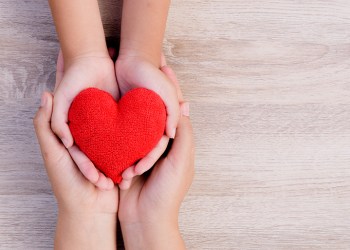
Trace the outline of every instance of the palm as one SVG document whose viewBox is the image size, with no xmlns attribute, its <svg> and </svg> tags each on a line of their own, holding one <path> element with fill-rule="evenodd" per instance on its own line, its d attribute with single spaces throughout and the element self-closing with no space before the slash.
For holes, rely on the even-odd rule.
<svg viewBox="0 0 350 250">
<path fill-rule="evenodd" d="M 163 196 L 159 191 L 168 190 L 165 188 L 164 190 L 162 183 L 155 180 L 150 179 L 157 179 L 155 171 L 159 171 L 161 163 L 157 168 L 156 165 L 152 171 L 153 178 L 146 179 L 142 176 L 135 177 L 132 186 L 127 190 L 121 190 L 121 194 L 118 214 L 123 222 L 131 223 L 137 221 L 148 220 L 148 215 L 144 213 L 148 211 L 154 211 L 154 208 L 159 209 L 158 204 L 162 202 Z"/>
<path fill-rule="evenodd" d="M 137 221 L 147 221 L 153 215 L 155 211 L 173 211 L 175 214 L 179 206 L 179 200 L 182 200 L 191 184 L 193 176 L 193 152 L 190 150 L 184 153 L 187 160 L 184 161 L 189 166 L 181 167 L 172 165 L 172 162 L 179 162 L 184 160 L 176 159 L 178 152 L 173 150 L 172 150 L 168 156 L 158 161 L 152 170 L 151 174 L 148 178 L 143 176 L 138 176 L 133 182 L 129 190 L 121 190 L 120 193 L 119 218 L 124 222 L 131 223 Z M 146 213 L 150 211 L 150 215 Z M 158 212 L 159 217 L 161 216 Z"/>
<path fill-rule="evenodd" d="M 64 95 L 71 101 L 79 92 L 86 88 L 91 87 L 95 87 L 103 90 L 110 93 L 116 100 L 119 95 L 118 91 L 118 87 L 116 83 L 116 79 L 114 71 L 114 66 L 113 61 L 109 58 L 82 58 L 75 61 L 64 74 L 61 80 L 58 80 L 59 85 L 55 91 L 55 92 L 62 91 Z M 69 88 L 66 86 L 69 85 Z"/>
<path fill-rule="evenodd" d="M 160 77 L 164 77 L 159 69 L 155 68 L 152 64 L 144 61 L 138 61 L 136 60 L 131 62 L 125 61 L 117 60 L 116 67 L 116 74 L 118 82 L 119 89 L 121 93 L 119 94 L 123 95 L 127 92 L 133 88 L 138 87 L 148 88 L 157 87 L 161 87 L 153 80 Z"/>
<path fill-rule="evenodd" d="M 58 200 L 58 204 L 64 206 L 64 204 L 76 204 L 72 207 L 84 210 L 75 212 L 88 212 L 85 208 L 91 209 L 90 212 L 107 213 L 116 213 L 118 206 L 118 190 L 115 186 L 113 189 L 106 191 L 102 191 L 84 177 L 75 164 L 67 150 L 62 144 L 59 144 L 59 157 L 55 157 L 58 161 L 48 161 L 47 164 L 59 166 L 63 165 L 64 167 L 60 176 L 56 176 L 50 181 L 52 182 L 55 194 Z M 55 187 L 60 187 L 60 190 L 55 190 Z"/>
</svg>

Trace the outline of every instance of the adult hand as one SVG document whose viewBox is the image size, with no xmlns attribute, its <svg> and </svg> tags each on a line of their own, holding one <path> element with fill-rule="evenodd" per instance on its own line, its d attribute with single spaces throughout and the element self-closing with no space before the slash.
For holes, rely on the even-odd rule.
<svg viewBox="0 0 350 250">
<path fill-rule="evenodd" d="M 181 110 L 182 115 L 178 125 L 176 136 L 167 155 L 156 163 L 149 176 L 135 176 L 128 190 L 120 190 L 120 199 L 118 217 L 120 221 L 126 247 L 138 249 L 143 245 L 147 245 L 151 249 L 178 249 L 185 248 L 178 229 L 178 215 L 181 203 L 191 184 L 194 173 L 194 144 L 191 124 L 189 118 L 188 104 L 183 102 L 180 94 Z M 169 67 L 162 68 L 169 75 L 175 76 Z"/>
<path fill-rule="evenodd" d="M 109 187 L 109 191 L 98 189 L 95 185 L 88 181 L 78 169 L 70 155 L 71 151 L 77 150 L 74 146 L 67 150 L 59 140 L 51 129 L 50 125 L 53 108 L 53 98 L 51 94 L 45 92 L 42 97 L 41 105 L 34 119 L 34 125 L 49 179 L 58 204 L 58 219 L 55 244 L 59 249 L 104 249 L 115 248 L 116 216 L 118 208 L 118 191 L 117 187 Z"/>
</svg>

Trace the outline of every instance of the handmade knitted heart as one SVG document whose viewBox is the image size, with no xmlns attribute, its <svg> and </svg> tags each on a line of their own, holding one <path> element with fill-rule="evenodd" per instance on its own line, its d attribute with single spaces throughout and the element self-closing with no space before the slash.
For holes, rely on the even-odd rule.
<svg viewBox="0 0 350 250">
<path fill-rule="evenodd" d="M 70 108 L 68 116 L 69 126 L 76 145 L 84 152 L 100 171 L 110 178 L 116 183 L 120 183 L 122 179 L 121 175 L 124 170 L 129 167 L 148 154 L 156 145 L 164 133 L 166 117 L 166 110 L 163 102 L 157 94 L 149 90 L 141 88 L 134 89 L 125 94 L 117 104 L 110 94 L 101 90 L 94 88 L 89 88 L 79 93 L 74 100 Z"/>
</svg>

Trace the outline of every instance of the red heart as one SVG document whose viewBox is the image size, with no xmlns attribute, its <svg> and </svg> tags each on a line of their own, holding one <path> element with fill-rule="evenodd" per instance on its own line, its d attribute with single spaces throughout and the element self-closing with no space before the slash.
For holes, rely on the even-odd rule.
<svg viewBox="0 0 350 250">
<path fill-rule="evenodd" d="M 149 90 L 141 88 L 134 89 L 125 94 L 117 103 L 110 94 L 101 90 L 94 88 L 89 88 L 79 93 L 72 103 L 68 116 L 70 129 L 76 145 L 84 152 L 100 171 L 110 178 L 116 183 L 120 183 L 122 179 L 121 175 L 124 170 L 129 167 L 148 154 L 156 145 L 164 133 L 166 117 L 166 110 L 163 102 L 157 94 Z"/>
</svg>

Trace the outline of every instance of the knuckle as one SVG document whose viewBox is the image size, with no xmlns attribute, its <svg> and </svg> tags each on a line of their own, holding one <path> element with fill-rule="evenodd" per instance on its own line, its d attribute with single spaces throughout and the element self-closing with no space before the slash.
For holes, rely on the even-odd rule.
<svg viewBox="0 0 350 250">
<path fill-rule="evenodd" d="M 94 170 L 94 165 L 88 160 L 83 160 L 77 164 L 79 168 L 82 172 L 84 172 L 88 173 L 90 171 L 94 171 L 95 169 Z"/>
<path fill-rule="evenodd" d="M 142 168 L 146 168 L 147 169 L 151 167 L 149 166 L 153 166 L 156 161 L 156 159 L 155 155 L 149 155 L 145 157 L 142 165 Z"/>
<path fill-rule="evenodd" d="M 51 128 L 53 132 L 59 136 L 62 136 L 63 134 L 63 130 L 61 126 L 56 122 L 52 122 L 51 124 Z"/>
<path fill-rule="evenodd" d="M 37 112 L 33 119 L 33 124 L 35 128 L 38 127 L 39 123 L 39 117 Z"/>
<path fill-rule="evenodd" d="M 41 115 L 40 109 L 35 115 L 33 119 L 33 124 L 35 128 L 41 127 L 40 126 L 42 122 L 41 119 L 42 121 L 42 113 Z"/>
</svg>

